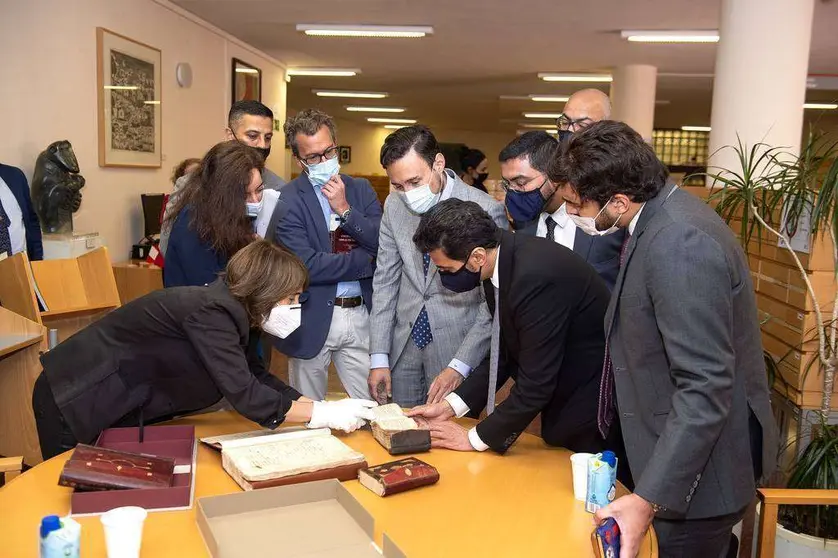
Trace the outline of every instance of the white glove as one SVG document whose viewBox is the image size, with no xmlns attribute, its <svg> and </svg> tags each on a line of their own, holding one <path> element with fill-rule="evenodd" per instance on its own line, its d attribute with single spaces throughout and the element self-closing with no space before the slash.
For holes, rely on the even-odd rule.
<svg viewBox="0 0 838 558">
<path fill-rule="evenodd" d="M 337 401 L 331 401 L 313 402 L 311 419 L 307 425 L 308 428 L 319 428 L 326 427 L 341 430 L 345 432 L 351 432 L 360 428 L 365 424 L 365 420 L 371 420 L 375 417 L 371 409 L 379 405 L 375 401 L 348 398 Z"/>
</svg>

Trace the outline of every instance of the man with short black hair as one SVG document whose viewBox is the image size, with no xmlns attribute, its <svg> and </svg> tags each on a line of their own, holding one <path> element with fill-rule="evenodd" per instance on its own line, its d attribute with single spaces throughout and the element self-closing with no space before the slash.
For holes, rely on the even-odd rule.
<svg viewBox="0 0 838 558">
<path fill-rule="evenodd" d="M 371 316 L 371 370 L 369 378 L 369 393 L 382 403 L 389 398 L 404 407 L 439 401 L 459 385 L 486 357 L 489 346 L 489 316 L 479 291 L 458 294 L 442 287 L 437 269 L 428 256 L 418 251 L 411 239 L 422 215 L 442 200 L 452 198 L 474 201 L 487 211 L 498 227 L 507 228 L 508 224 L 502 205 L 489 195 L 462 182 L 453 171 L 445 167 L 445 159 L 431 130 L 424 126 L 418 125 L 399 129 L 388 136 L 381 149 L 380 159 L 394 190 L 385 202 L 374 281 L 374 298 Z"/>
<path fill-rule="evenodd" d="M 490 217 L 475 203 L 452 199 L 442 202 L 423 216 L 413 239 L 419 251 L 428 253 L 437 267 L 442 285 L 453 292 L 485 292 L 486 305 L 494 317 L 491 329 L 491 367 L 476 371 L 440 403 L 418 407 L 408 414 L 429 419 L 433 446 L 464 451 L 490 449 L 504 454 L 539 412 L 542 416 L 542 438 L 550 445 L 564 447 L 577 452 L 598 452 L 608 448 L 622 458 L 622 440 L 616 431 L 605 441 L 597 432 L 596 413 L 604 350 L 603 317 L 610 297 L 606 286 L 592 268 L 566 248 L 546 240 L 500 230 Z M 489 415 L 470 431 L 447 419 L 485 408 Z M 494 408 L 494 394 L 510 377 L 516 380 L 507 398 Z M 618 470 L 621 479 L 630 480 L 629 469 L 624 465 Z"/>
<path fill-rule="evenodd" d="M 276 218 L 275 239 L 302 259 L 309 272 L 308 300 L 302 305 L 302 325 L 285 339 L 272 338 L 274 346 L 289 357 L 288 365 L 290 384 L 304 395 L 316 401 L 326 398 L 328 367 L 333 362 L 345 390 L 353 398 L 368 399 L 367 380 L 370 366 L 369 313 L 372 302 L 372 283 L 382 210 L 376 194 L 367 180 L 340 174 L 335 124 L 330 116 L 316 109 L 305 109 L 287 120 L 284 127 L 285 140 L 303 173 L 284 187 Z"/>
<path fill-rule="evenodd" d="M 662 556 L 713 558 L 726 556 L 731 543 L 731 530 L 755 496 L 756 482 L 774 472 L 777 454 L 777 432 L 770 406 L 757 309 L 747 258 L 729 227 L 708 205 L 668 181 L 668 171 L 642 137 L 624 123 L 605 121 L 593 124 L 566 141 L 550 173 L 551 180 L 569 186 L 565 194 L 568 212 L 584 232 L 602 236 L 624 228 L 628 234 L 621 267 L 605 319 L 606 349 L 597 419 L 603 436 L 621 424 L 628 460 L 636 484 L 634 494 L 619 498 L 595 514 L 598 520 L 614 516 L 620 528 L 624 556 L 633 556 L 653 519 Z"/>
<path fill-rule="evenodd" d="M 558 150 L 558 142 L 544 131 L 531 131 L 518 136 L 501 151 L 499 157 L 503 179 L 501 183 L 506 192 L 506 207 L 513 220 L 515 228 L 519 233 L 537 236 L 560 244 L 572 250 L 588 262 L 602 277 L 610 290 L 613 286 L 619 269 L 619 255 L 624 233 L 599 238 L 595 238 L 579 230 L 567 214 L 561 188 L 549 179 L 547 172 Z"/>
</svg>

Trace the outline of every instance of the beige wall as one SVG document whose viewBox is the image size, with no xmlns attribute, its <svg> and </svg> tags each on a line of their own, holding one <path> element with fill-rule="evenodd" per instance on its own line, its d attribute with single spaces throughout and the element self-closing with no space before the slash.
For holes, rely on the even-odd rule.
<svg viewBox="0 0 838 558">
<path fill-rule="evenodd" d="M 231 57 L 241 58 L 263 70 L 262 99 L 284 121 L 286 90 L 283 66 L 163 0 L 0 0 L 2 16 L 0 41 L 0 121 L 5 131 L 0 140 L 0 162 L 21 167 L 31 180 L 36 157 L 50 142 L 67 138 L 72 143 L 86 182 L 81 209 L 74 218 L 76 232 L 100 232 L 114 261 L 127 259 L 131 245 L 142 237 L 141 193 L 168 191 L 171 170 L 183 158 L 201 156 L 213 144 L 223 139 L 230 99 Z M 162 50 L 162 169 L 99 168 L 98 147 L 96 72 L 96 27 L 103 27 Z M 194 78 L 190 89 L 178 88 L 174 70 L 179 61 L 191 64 Z M 285 159 L 280 146 L 268 165 L 279 174 L 285 176 Z"/>
</svg>

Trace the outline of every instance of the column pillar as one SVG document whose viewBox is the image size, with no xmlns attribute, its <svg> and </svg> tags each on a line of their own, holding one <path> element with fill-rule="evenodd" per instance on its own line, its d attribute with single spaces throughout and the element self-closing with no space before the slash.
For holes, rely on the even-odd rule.
<svg viewBox="0 0 838 558">
<path fill-rule="evenodd" d="M 720 41 L 717 48 L 709 149 L 710 165 L 734 170 L 739 168 L 736 156 L 731 150 L 717 151 L 724 146 L 737 145 L 738 137 L 748 147 L 761 143 L 784 148 L 794 153 L 799 153 L 802 133 L 803 114 L 813 18 L 814 0 L 722 0 L 720 23 Z"/>
<path fill-rule="evenodd" d="M 611 86 L 610 94 L 612 105 L 612 119 L 626 123 L 639 133 L 647 142 L 651 142 L 654 121 L 657 68 L 649 65 L 628 65 L 615 68 L 612 73 L 613 79 Z"/>
</svg>

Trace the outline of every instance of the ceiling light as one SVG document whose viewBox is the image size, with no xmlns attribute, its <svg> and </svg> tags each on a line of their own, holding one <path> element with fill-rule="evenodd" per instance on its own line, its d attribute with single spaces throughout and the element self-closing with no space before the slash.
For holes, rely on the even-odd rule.
<svg viewBox="0 0 838 558">
<path fill-rule="evenodd" d="M 838 109 L 838 104 L 828 103 L 804 103 L 803 108 L 806 109 L 830 110 L 834 110 Z"/>
<path fill-rule="evenodd" d="M 709 126 L 682 126 L 681 129 L 683 131 L 708 132 L 712 131 L 710 126 Z"/>
<path fill-rule="evenodd" d="M 313 89 L 312 92 L 321 97 L 334 97 L 357 98 L 381 99 L 389 96 L 389 94 L 384 92 L 372 92 L 350 91 L 326 90 L 321 90 Z"/>
<path fill-rule="evenodd" d="M 372 112 L 395 113 L 400 113 L 405 112 L 406 108 L 386 107 L 379 107 L 357 106 L 348 106 L 345 110 L 352 112 Z"/>
<path fill-rule="evenodd" d="M 548 130 L 556 128 L 555 124 L 540 124 L 524 123 L 520 123 L 519 126 L 523 128 L 536 129 Z"/>
<path fill-rule="evenodd" d="M 652 31 L 648 30 L 638 31 L 621 31 L 621 37 L 631 42 L 662 43 L 715 43 L 719 41 L 719 34 L 717 30 L 668 30 Z"/>
<path fill-rule="evenodd" d="M 157 100 L 150 100 L 152 101 L 146 100 L 148 101 L 144 101 L 144 104 L 153 105 L 160 105 L 161 103 L 161 101 Z"/>
<path fill-rule="evenodd" d="M 541 118 L 558 119 L 563 115 L 560 113 L 542 113 L 538 112 L 536 113 L 523 113 L 524 117 L 529 118 Z"/>
<path fill-rule="evenodd" d="M 404 125 L 394 124 L 390 124 L 382 126 L 386 129 L 389 129 L 394 130 L 401 129 L 405 127 Z"/>
<path fill-rule="evenodd" d="M 569 100 L 569 96 L 561 96 L 539 95 L 530 95 L 529 97 L 532 101 L 541 102 L 566 102 Z"/>
<path fill-rule="evenodd" d="M 255 74 L 259 74 L 259 70 L 254 68 L 237 67 L 236 70 L 235 68 L 236 73 Z"/>
<path fill-rule="evenodd" d="M 596 83 L 608 83 L 612 82 L 612 76 L 607 74 L 573 74 L 551 73 L 539 73 L 538 76 L 542 80 L 550 82 L 573 82 Z"/>
<path fill-rule="evenodd" d="M 554 135 L 558 134 L 558 129 L 554 127 L 543 130 L 545 133 Z M 517 135 L 522 135 L 529 132 L 534 131 L 532 130 L 521 129 L 517 130 Z"/>
<path fill-rule="evenodd" d="M 137 86 L 129 86 L 109 85 L 105 85 L 104 89 L 109 90 L 124 91 L 128 91 L 137 90 L 140 88 Z"/>
<path fill-rule="evenodd" d="M 669 100 L 656 100 L 655 103 L 657 105 L 667 105 L 671 104 L 671 101 Z"/>
<path fill-rule="evenodd" d="M 293 68 L 286 71 L 287 76 L 315 76 L 338 77 L 349 77 L 357 75 L 361 71 L 358 69 L 322 68 Z"/>
<path fill-rule="evenodd" d="M 408 119 L 386 118 L 372 117 L 367 119 L 368 122 L 390 124 L 406 124 L 408 125 L 417 123 L 415 119 Z"/>
<path fill-rule="evenodd" d="M 297 31 L 301 31 L 310 36 L 333 37 L 402 38 L 420 38 L 433 33 L 433 27 L 427 26 L 393 26 L 371 25 L 343 25 L 321 24 L 298 24 L 296 27 Z"/>
</svg>

